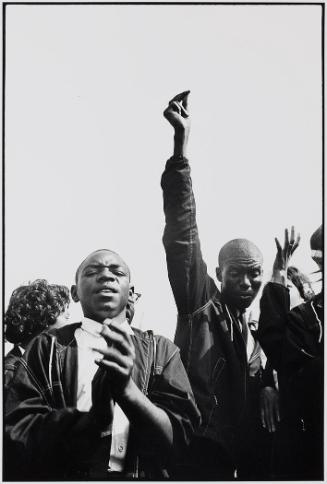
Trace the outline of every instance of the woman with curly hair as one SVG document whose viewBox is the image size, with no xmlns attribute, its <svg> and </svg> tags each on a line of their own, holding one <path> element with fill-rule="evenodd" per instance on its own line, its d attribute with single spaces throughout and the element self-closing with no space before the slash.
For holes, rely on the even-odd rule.
<svg viewBox="0 0 327 484">
<path fill-rule="evenodd" d="M 11 296 L 4 320 L 5 328 L 5 337 L 7 341 L 14 344 L 14 348 L 5 356 L 5 388 L 9 385 L 18 362 L 29 342 L 36 336 L 50 327 L 59 327 L 68 322 L 69 315 L 68 310 L 70 302 L 69 289 L 65 286 L 50 284 L 44 279 L 38 279 L 28 284 L 20 286 L 14 290 Z"/>
<path fill-rule="evenodd" d="M 68 323 L 70 316 L 69 308 L 70 302 L 70 291 L 66 286 L 54 284 L 50 286 L 54 289 L 53 290 L 54 297 L 57 302 L 58 307 L 61 308 L 61 312 L 58 315 L 54 324 L 50 324 L 51 328 L 58 328 Z"/>
</svg>

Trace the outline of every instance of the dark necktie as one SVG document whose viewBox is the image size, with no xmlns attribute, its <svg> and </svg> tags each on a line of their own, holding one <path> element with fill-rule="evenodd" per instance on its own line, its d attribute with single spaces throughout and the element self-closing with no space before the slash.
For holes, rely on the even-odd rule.
<svg viewBox="0 0 327 484">
<path fill-rule="evenodd" d="M 241 325 L 243 338 L 245 343 L 245 345 L 247 345 L 248 333 L 248 327 L 245 314 L 245 311 L 243 311 L 239 316 L 239 320 Z"/>
</svg>

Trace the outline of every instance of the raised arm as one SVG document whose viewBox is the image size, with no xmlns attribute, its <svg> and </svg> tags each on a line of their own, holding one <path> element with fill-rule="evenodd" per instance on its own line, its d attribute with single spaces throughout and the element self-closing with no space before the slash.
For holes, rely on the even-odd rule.
<svg viewBox="0 0 327 484">
<path fill-rule="evenodd" d="M 207 274 L 207 267 L 203 260 L 200 245 L 196 220 L 196 209 L 190 173 L 190 167 L 186 155 L 187 146 L 190 129 L 190 117 L 188 109 L 188 90 L 172 98 L 164 112 L 164 116 L 174 128 L 174 154 L 167 162 L 162 178 L 161 184 L 163 191 L 164 209 L 166 224 L 164 231 L 163 240 L 167 259 L 168 275 L 175 299 L 179 314 L 183 315 L 192 313 L 207 302 L 211 295 L 216 289 L 214 282 Z"/>
<path fill-rule="evenodd" d="M 273 267 L 273 271 L 271 280 L 264 289 L 260 303 L 260 314 L 258 334 L 258 338 L 263 349 L 274 368 L 278 370 L 280 365 L 283 348 L 286 339 L 286 327 L 289 319 L 290 305 L 290 300 L 289 291 L 287 288 L 287 271 L 291 257 L 298 246 L 300 241 L 300 235 L 295 236 L 295 231 L 293 226 L 290 233 L 286 228 L 283 248 L 276 237 L 275 240 L 277 251 Z"/>
</svg>

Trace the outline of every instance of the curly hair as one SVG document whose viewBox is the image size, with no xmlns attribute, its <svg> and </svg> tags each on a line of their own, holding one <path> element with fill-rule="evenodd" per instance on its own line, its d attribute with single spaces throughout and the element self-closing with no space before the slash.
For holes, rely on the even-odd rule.
<svg viewBox="0 0 327 484">
<path fill-rule="evenodd" d="M 21 286 L 14 290 L 11 296 L 4 320 L 5 326 L 5 335 L 7 340 L 14 344 L 27 344 L 31 339 L 56 322 L 57 317 L 62 313 L 70 302 L 69 289 L 65 286 L 50 284 L 44 279 L 38 279 L 28 284 Z"/>
</svg>

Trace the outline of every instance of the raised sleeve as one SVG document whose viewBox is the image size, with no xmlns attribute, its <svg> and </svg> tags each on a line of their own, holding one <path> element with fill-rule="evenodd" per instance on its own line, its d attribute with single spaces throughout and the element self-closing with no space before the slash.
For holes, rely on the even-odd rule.
<svg viewBox="0 0 327 484">
<path fill-rule="evenodd" d="M 207 302 L 211 295 L 216 290 L 214 282 L 207 273 L 207 267 L 202 256 L 196 218 L 196 208 L 188 160 L 186 158 L 176 159 L 174 157 L 167 161 L 166 167 L 162 177 L 161 183 L 163 194 L 165 221 L 165 227 L 163 237 L 163 243 L 165 248 L 169 280 L 172 288 L 179 315 L 191 314 Z"/>
</svg>

